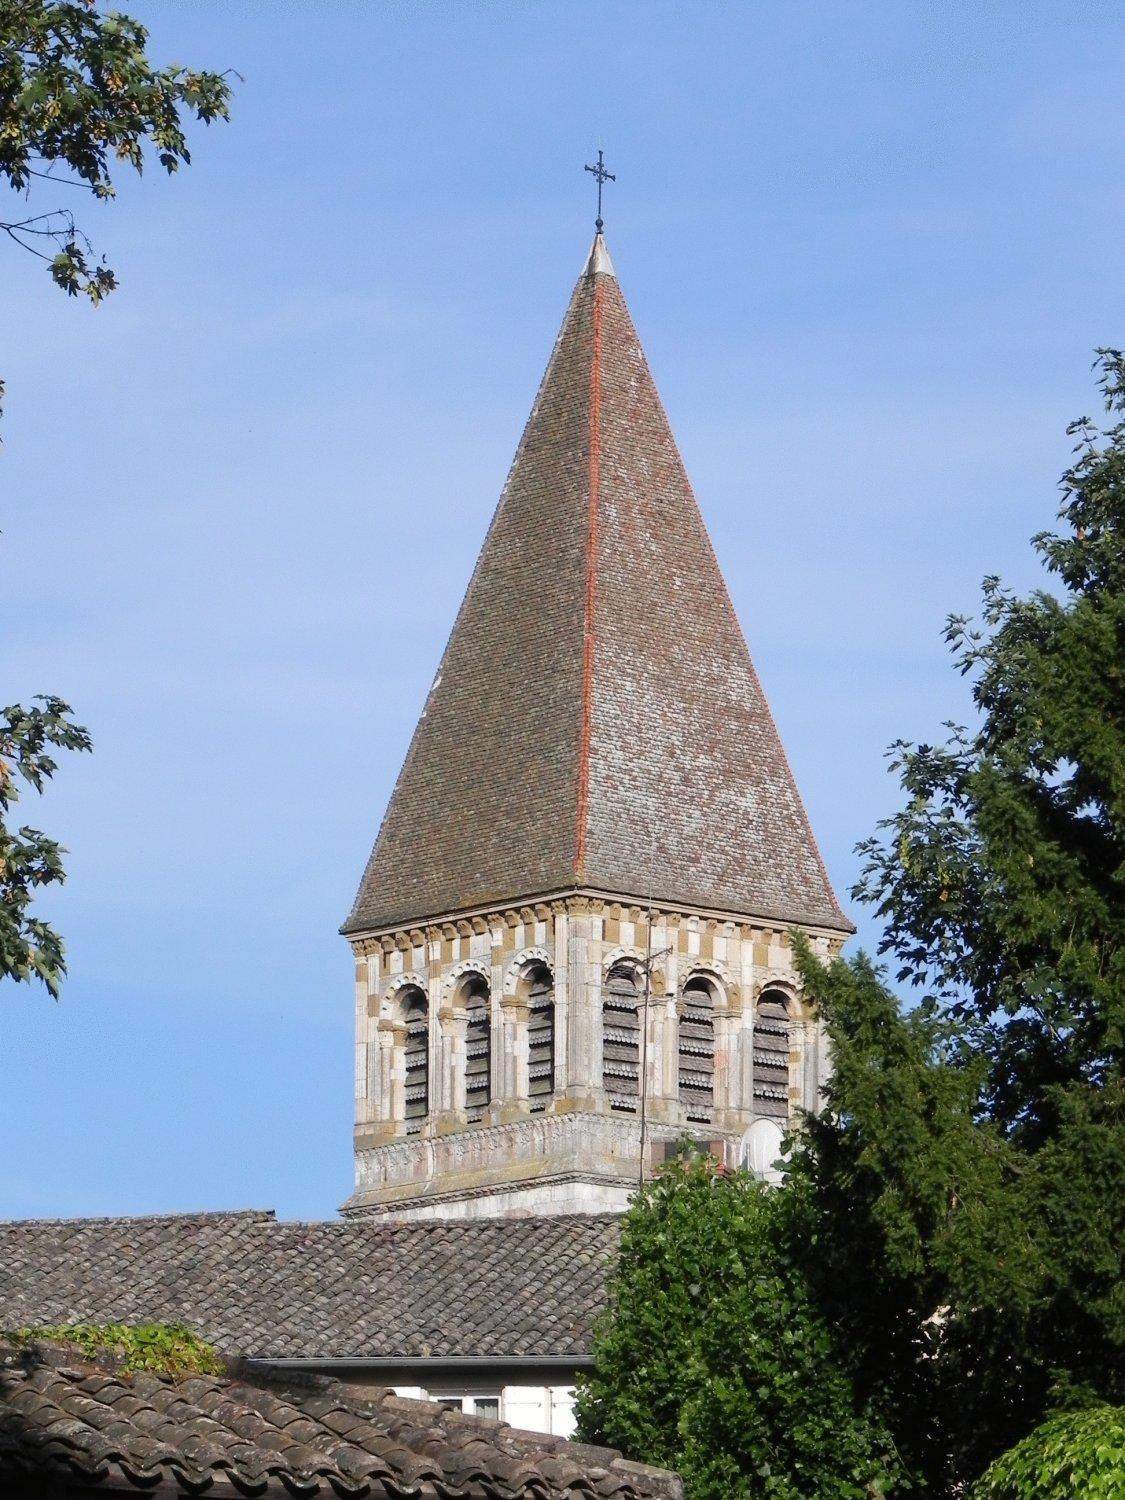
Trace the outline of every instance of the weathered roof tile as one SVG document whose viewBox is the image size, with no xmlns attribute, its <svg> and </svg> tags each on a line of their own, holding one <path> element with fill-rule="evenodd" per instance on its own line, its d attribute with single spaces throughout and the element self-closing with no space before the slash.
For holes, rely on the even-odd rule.
<svg viewBox="0 0 1125 1500">
<path fill-rule="evenodd" d="M 248 1384 L 244 1378 L 105 1373 L 43 1346 L 29 1350 L 0 1345 L 0 1488 L 8 1495 L 14 1486 L 50 1479 L 57 1495 L 103 1485 L 112 1490 L 161 1488 L 160 1493 L 195 1493 L 225 1482 L 245 1494 L 331 1496 L 417 1495 L 424 1483 L 428 1493 L 465 1497 L 551 1500 L 580 1494 L 614 1496 L 616 1500 L 677 1499 L 682 1490 L 674 1475 L 626 1463 L 614 1452 L 577 1446 L 568 1460 L 565 1443 L 382 1393 L 366 1400 L 331 1381 L 307 1380 L 290 1389 L 276 1382 Z M 140 1395 L 153 1395 L 168 1415 L 159 1440 L 139 1422 L 150 1406 Z M 119 1417 L 112 1441 L 90 1418 L 107 1407 Z M 251 1439 L 239 1417 L 249 1409 L 261 1419 Z"/>
<path fill-rule="evenodd" d="M 593 256 L 579 279 L 498 506 L 378 835 L 345 932 L 375 930 L 551 892 L 586 888 L 655 901 L 850 930 L 836 901 L 636 331 L 607 257 Z"/>
<path fill-rule="evenodd" d="M 393 1224 L 366 1221 L 283 1223 L 266 1213 L 0 1223 L 0 1328 L 115 1322 L 183 1321 L 224 1353 L 266 1358 L 568 1357 L 588 1353 L 592 1320 L 604 1305 L 606 1265 L 616 1246 L 621 1221 L 615 1215 Z M 140 1405 L 179 1399 L 169 1387 L 138 1381 L 124 1401 Z M 106 1400 L 104 1377 L 91 1377 L 90 1396 Z"/>
</svg>

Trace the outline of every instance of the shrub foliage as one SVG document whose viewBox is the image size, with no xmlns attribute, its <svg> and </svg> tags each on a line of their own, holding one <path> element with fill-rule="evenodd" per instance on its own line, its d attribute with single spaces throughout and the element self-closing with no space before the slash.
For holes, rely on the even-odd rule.
<svg viewBox="0 0 1125 1500">
<path fill-rule="evenodd" d="M 1054 1415 L 991 1465 L 972 1491 L 973 1500 L 1075 1500 L 1118 1500 L 1125 1492 L 1125 1408 L 1105 1405 Z"/>
<path fill-rule="evenodd" d="M 588 1440 L 607 1442 L 630 1454 L 680 1471 L 694 1500 L 734 1500 L 744 1496 L 836 1500 L 887 1493 L 899 1469 L 888 1432 L 875 1413 L 858 1400 L 830 1326 L 819 1311 L 796 1246 L 809 1232 L 798 1193 L 767 1191 L 747 1175 L 718 1172 L 712 1160 L 686 1158 L 666 1168 L 635 1200 L 625 1219 L 620 1254 L 611 1285 L 611 1307 L 597 1335 L 594 1370 L 579 1390 L 579 1429 Z"/>
<path fill-rule="evenodd" d="M 54 1342 L 73 1346 L 89 1359 L 109 1358 L 128 1370 L 147 1370 L 168 1374 L 222 1374 L 226 1366 L 214 1349 L 182 1324 L 153 1324 L 143 1325 L 105 1324 L 101 1325 L 80 1324 L 19 1329 L 12 1337 L 17 1344 L 27 1345 L 37 1342 Z"/>
</svg>

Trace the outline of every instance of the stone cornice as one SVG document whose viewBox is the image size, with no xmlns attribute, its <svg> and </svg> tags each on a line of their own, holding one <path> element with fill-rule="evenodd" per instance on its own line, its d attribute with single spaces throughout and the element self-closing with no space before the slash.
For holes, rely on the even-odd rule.
<svg viewBox="0 0 1125 1500">
<path fill-rule="evenodd" d="M 427 916 L 420 925 L 417 920 L 396 927 L 344 932 L 356 957 L 422 945 L 426 934 L 439 929 L 446 935 L 481 933 L 492 927 L 526 925 L 560 915 L 617 914 L 635 922 L 645 922 L 648 905 L 638 905 L 636 895 L 586 887 L 544 893 L 516 902 Z M 794 926 L 815 938 L 826 939 L 831 953 L 836 954 L 854 929 L 808 924 L 771 913 L 740 912 L 660 903 L 652 906 L 653 923 L 668 925 L 694 919 L 717 926 L 728 925 L 736 929 L 785 931 Z"/>
</svg>

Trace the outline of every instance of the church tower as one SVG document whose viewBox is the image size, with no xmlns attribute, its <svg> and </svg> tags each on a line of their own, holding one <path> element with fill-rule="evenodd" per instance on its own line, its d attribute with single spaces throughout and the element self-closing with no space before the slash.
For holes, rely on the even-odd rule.
<svg viewBox="0 0 1125 1500">
<path fill-rule="evenodd" d="M 727 1157 L 769 1171 L 786 1122 L 798 1108 L 815 1108 L 827 1065 L 823 1035 L 802 999 L 788 932 L 802 928 L 822 955 L 835 952 L 851 929 L 833 893 L 599 227 L 346 924 L 357 972 L 355 1190 L 344 1212 L 419 1218 L 623 1209 L 639 1178 L 685 1131 Z"/>
</svg>

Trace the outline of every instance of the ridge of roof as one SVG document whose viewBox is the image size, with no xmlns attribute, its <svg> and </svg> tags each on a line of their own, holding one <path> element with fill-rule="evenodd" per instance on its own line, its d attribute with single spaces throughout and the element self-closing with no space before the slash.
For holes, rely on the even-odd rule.
<svg viewBox="0 0 1125 1500">
<path fill-rule="evenodd" d="M 463 908 L 519 901 L 534 891 L 585 883 L 624 893 L 642 888 L 658 904 L 718 907 L 746 914 L 775 910 L 784 922 L 852 931 L 834 893 L 602 235 L 598 233 L 574 291 L 501 496 L 392 795 L 344 932 L 358 933 L 436 918 Z"/>
<path fill-rule="evenodd" d="M 0 1232 L 25 1225 L 42 1224 L 132 1224 L 137 1226 L 150 1223 L 162 1224 L 171 1221 L 178 1223 L 197 1222 L 206 1223 L 231 1220 L 260 1223 L 278 1223 L 275 1209 L 233 1209 L 229 1210 L 172 1211 L 166 1212 L 92 1216 L 79 1218 L 69 1217 L 43 1217 L 20 1219 L 0 1220 Z"/>
<path fill-rule="evenodd" d="M 271 1226 L 281 1229 L 346 1230 L 350 1233 L 391 1232 L 399 1236 L 425 1232 L 433 1234 L 491 1232 L 515 1222 L 521 1224 L 584 1224 L 589 1222 L 618 1223 L 621 1217 L 619 1212 L 604 1211 L 587 1213 L 525 1215 L 513 1221 L 500 1214 L 468 1219 L 425 1219 L 397 1220 L 379 1217 L 315 1219 L 280 1219 L 274 1209 L 248 1210 L 208 1210 L 143 1214 L 57 1217 L 40 1216 L 0 1221 L 0 1233 L 21 1228 L 66 1226 L 73 1228 L 123 1225 L 128 1226 L 183 1224 L 210 1225 L 227 1221 Z"/>
</svg>

